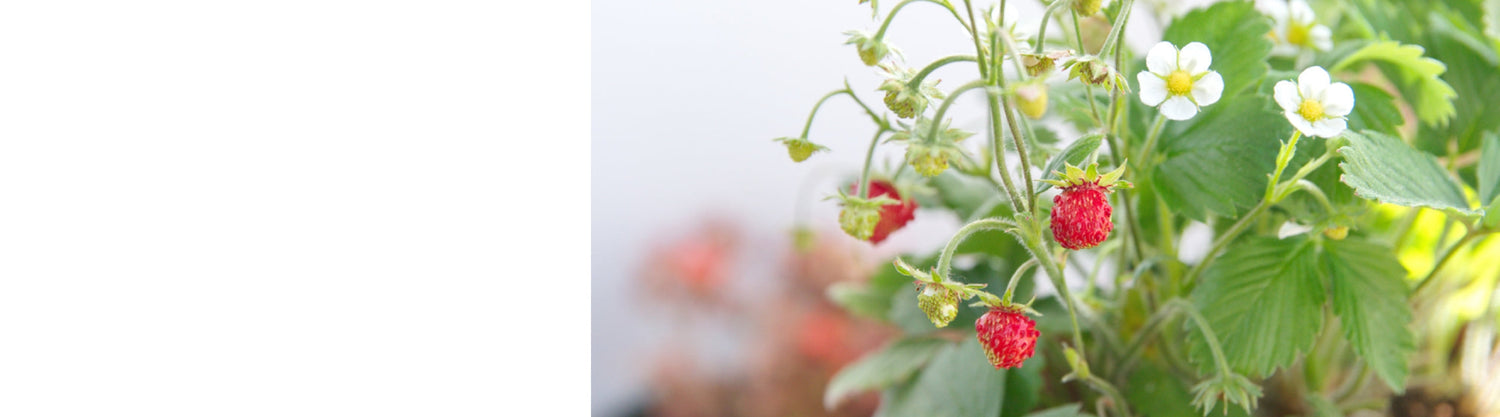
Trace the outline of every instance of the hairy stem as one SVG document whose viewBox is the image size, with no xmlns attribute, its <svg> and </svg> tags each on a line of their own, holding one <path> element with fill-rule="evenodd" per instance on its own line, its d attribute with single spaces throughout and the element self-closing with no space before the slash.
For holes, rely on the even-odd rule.
<svg viewBox="0 0 1500 417">
<path fill-rule="evenodd" d="M 874 154 L 880 138 L 887 131 L 884 129 L 878 129 L 871 141 L 867 150 L 858 188 L 857 194 L 862 199 L 868 199 L 868 182 Z"/>
<path fill-rule="evenodd" d="M 941 253 L 937 266 L 939 276 L 946 280 L 949 275 L 953 256 L 959 244 L 972 234 L 984 230 L 990 230 L 1003 229 L 1014 224 L 1006 220 L 997 218 L 987 218 L 974 221 L 962 227 L 958 231 L 950 240 Z"/>
</svg>

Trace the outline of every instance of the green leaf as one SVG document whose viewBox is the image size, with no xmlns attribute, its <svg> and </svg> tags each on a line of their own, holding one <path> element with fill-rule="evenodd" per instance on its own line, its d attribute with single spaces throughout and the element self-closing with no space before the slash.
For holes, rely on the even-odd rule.
<svg viewBox="0 0 1500 417">
<path fill-rule="evenodd" d="M 1404 117 L 1395 103 L 1395 98 L 1380 88 L 1369 84 L 1358 82 L 1348 82 L 1358 103 L 1348 118 L 1348 129 L 1353 130 L 1368 129 L 1399 137 L 1400 133 L 1399 129 L 1405 122 Z"/>
<path fill-rule="evenodd" d="M 975 338 L 968 338 L 962 343 L 945 345 L 912 382 L 888 389 L 884 394 L 876 416 L 998 416 L 1005 400 L 1002 394 L 1006 391 L 1006 371 L 996 369 L 990 365 Z"/>
<path fill-rule="evenodd" d="M 1483 144 L 1480 159 L 1478 163 L 1479 201 L 1485 203 L 1494 201 L 1496 196 L 1500 194 L 1500 172 L 1500 136 L 1492 131 L 1484 134 Z"/>
<path fill-rule="evenodd" d="M 1407 326 L 1412 318 L 1412 313 L 1406 302 L 1408 290 L 1405 280 L 1407 272 L 1397 260 L 1392 249 L 1358 239 L 1347 239 L 1340 241 L 1328 241 L 1325 247 L 1325 261 L 1331 281 L 1333 310 L 1338 315 L 1346 337 L 1360 356 L 1395 392 L 1403 392 L 1408 371 L 1408 358 L 1415 350 L 1414 336 Z"/>
<path fill-rule="evenodd" d="M 1494 97 L 1500 97 L 1500 77 L 1495 76 L 1500 70 L 1500 57 L 1491 42 L 1458 27 L 1449 19 L 1433 14 L 1428 20 L 1430 28 L 1423 44 L 1427 47 L 1429 55 L 1444 62 L 1449 69 L 1441 78 L 1460 93 L 1453 103 L 1456 109 L 1455 115 L 1446 127 L 1423 124 L 1419 130 L 1417 146 L 1425 151 L 1440 154 L 1447 152 L 1452 142 L 1457 142 L 1457 151 L 1462 154 L 1480 146 L 1480 133 L 1500 127 L 1500 106 L 1494 106 Z M 1413 101 L 1413 107 L 1420 111 L 1420 102 Z"/>
<path fill-rule="evenodd" d="M 992 184 L 981 179 L 957 173 L 951 169 L 934 178 L 929 182 L 936 190 L 942 205 L 951 209 L 962 219 L 968 218 L 988 200 L 1000 192 Z"/>
<path fill-rule="evenodd" d="M 1264 35 L 1270 31 L 1270 22 L 1248 2 L 1222 2 L 1206 8 L 1193 11 L 1174 21 L 1165 31 L 1163 39 L 1172 43 L 1180 49 L 1190 42 L 1201 42 L 1210 48 L 1213 59 L 1210 68 L 1220 73 L 1225 83 L 1223 97 L 1231 97 L 1259 83 L 1269 68 L 1266 61 L 1272 46 L 1271 41 Z M 1128 74 L 1133 81 L 1134 74 Z"/>
<path fill-rule="evenodd" d="M 1005 403 L 1000 417 L 1021 417 L 1034 407 L 1040 399 L 1041 390 L 1046 384 L 1041 372 L 1046 365 L 1042 350 L 1038 349 L 1035 356 L 1024 363 L 1021 367 L 1006 371 Z"/>
<path fill-rule="evenodd" d="M 1203 221 L 1212 213 L 1230 217 L 1258 203 L 1264 194 L 1268 174 L 1274 169 L 1280 141 L 1290 136 L 1291 126 L 1282 115 L 1267 108 L 1270 99 L 1259 95 L 1246 94 L 1224 100 L 1204 108 L 1204 112 L 1189 121 L 1168 123 L 1160 139 L 1159 157 L 1164 158 L 1157 163 L 1151 179 L 1168 205 L 1190 218 Z"/>
<path fill-rule="evenodd" d="M 1387 62 L 1401 69 L 1401 81 L 1415 86 L 1416 96 L 1409 98 L 1414 109 L 1422 121 L 1429 124 L 1443 124 L 1455 115 L 1456 110 L 1452 102 L 1457 94 L 1451 86 L 1440 77 L 1448 69 L 1444 63 L 1435 59 L 1423 56 L 1425 50 L 1420 45 L 1405 45 L 1395 41 L 1376 41 L 1368 44 L 1333 66 L 1330 71 L 1334 72 L 1351 69 L 1354 64 L 1373 62 Z"/>
<path fill-rule="evenodd" d="M 1473 213 L 1458 183 L 1437 162 L 1434 156 L 1417 150 L 1391 136 L 1372 131 L 1363 131 L 1359 133 L 1346 132 L 1345 137 L 1349 139 L 1349 145 L 1339 150 L 1346 160 L 1340 166 L 1344 173 L 1342 181 L 1352 187 L 1358 196 L 1387 203 L 1411 207 L 1419 206 L 1440 209 L 1453 209 L 1463 213 Z"/>
<path fill-rule="evenodd" d="M 1095 133 L 1084 136 L 1075 141 L 1060 153 L 1049 161 L 1043 170 L 1040 179 L 1054 178 L 1054 171 L 1062 172 L 1066 163 L 1077 166 L 1082 164 L 1090 154 L 1097 150 L 1103 141 L 1104 135 Z M 1047 191 L 1054 186 L 1040 181 L 1034 185 L 1037 194 Z"/>
<path fill-rule="evenodd" d="M 892 343 L 876 351 L 870 353 L 840 370 L 832 379 L 825 390 L 824 403 L 825 408 L 832 409 L 851 394 L 869 390 L 882 389 L 906 380 L 915 373 L 935 355 L 950 344 L 941 339 L 931 338 L 907 338 Z"/>
<path fill-rule="evenodd" d="M 1278 367 L 1290 365 L 1301 351 L 1310 350 L 1323 321 L 1324 288 L 1312 242 L 1300 236 L 1283 240 L 1263 237 L 1250 237 L 1235 244 L 1205 272 L 1203 284 L 1194 289 L 1192 298 L 1218 337 L 1227 361 L 1237 371 L 1253 376 L 1266 376 Z M 1192 342 L 1193 358 L 1201 364 L 1211 365 L 1211 354 L 1201 332 L 1193 331 L 1188 334 Z"/>
</svg>

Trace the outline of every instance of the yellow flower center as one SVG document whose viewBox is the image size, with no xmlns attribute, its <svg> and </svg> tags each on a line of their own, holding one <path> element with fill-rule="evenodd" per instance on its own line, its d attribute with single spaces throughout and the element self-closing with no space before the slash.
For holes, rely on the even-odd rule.
<svg viewBox="0 0 1500 417">
<path fill-rule="evenodd" d="M 1320 102 L 1310 99 L 1305 99 L 1299 107 L 1298 114 L 1308 121 L 1317 121 L 1325 117 L 1323 106 Z"/>
<path fill-rule="evenodd" d="M 1288 25 L 1287 34 L 1287 42 L 1292 45 L 1305 46 L 1309 45 L 1310 25 L 1304 25 L 1293 23 Z"/>
<path fill-rule="evenodd" d="M 1191 91 L 1193 84 L 1192 77 L 1186 71 L 1180 70 L 1176 70 L 1169 75 L 1166 80 L 1167 89 L 1170 94 L 1179 96 L 1186 95 Z"/>
</svg>

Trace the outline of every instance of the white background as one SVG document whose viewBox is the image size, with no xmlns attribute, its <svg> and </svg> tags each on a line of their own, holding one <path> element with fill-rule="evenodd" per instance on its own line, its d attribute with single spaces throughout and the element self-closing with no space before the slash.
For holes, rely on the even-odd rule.
<svg viewBox="0 0 1500 417">
<path fill-rule="evenodd" d="M 587 266 L 571 261 L 590 250 L 584 222 L 589 209 L 582 195 L 588 168 L 588 4 L 561 5 L 544 12 L 523 3 L 467 1 L 268 1 L 247 2 L 146 1 L 8 2 L 0 7 L 0 415 L 306 416 L 566 414 L 584 414 L 582 401 L 550 400 L 539 395 L 582 395 L 587 340 L 558 339 L 565 328 L 587 326 L 582 311 L 565 307 L 588 298 Z M 566 295 L 548 305 L 557 315 L 528 302 L 541 290 Z M 546 108 L 556 119 L 521 117 L 520 108 Z M 532 81 L 542 67 L 560 80 Z M 572 61 L 550 60 L 568 50 Z M 535 16 L 560 16 L 554 24 Z"/>
</svg>

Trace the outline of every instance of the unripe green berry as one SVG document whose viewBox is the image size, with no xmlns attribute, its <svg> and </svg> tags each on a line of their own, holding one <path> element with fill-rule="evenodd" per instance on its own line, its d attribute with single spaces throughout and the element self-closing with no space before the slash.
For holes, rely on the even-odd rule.
<svg viewBox="0 0 1500 417">
<path fill-rule="evenodd" d="M 869 240 L 880 220 L 880 211 L 876 206 L 864 205 L 845 205 L 841 211 L 839 217 L 840 226 L 847 234 L 860 240 Z"/>
</svg>

